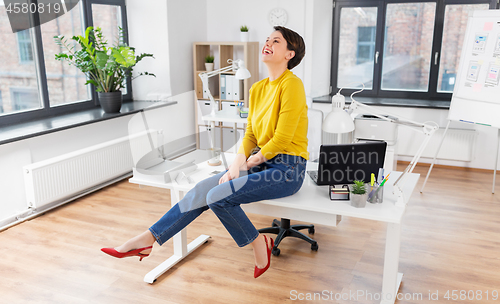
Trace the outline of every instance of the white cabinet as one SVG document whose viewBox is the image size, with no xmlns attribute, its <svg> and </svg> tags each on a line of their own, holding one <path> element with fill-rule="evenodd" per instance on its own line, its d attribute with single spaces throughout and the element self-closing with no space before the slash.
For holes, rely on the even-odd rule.
<svg viewBox="0 0 500 304">
<path fill-rule="evenodd" d="M 236 130 L 237 135 L 235 137 L 235 133 L 234 129 L 227 128 L 223 128 L 222 130 L 223 142 L 223 146 L 222 150 L 228 152 L 237 152 L 237 148 L 238 149 L 242 139 L 244 135 L 244 130 L 240 129 Z M 234 147 L 235 143 L 236 144 L 237 144 L 235 150 Z"/>
<path fill-rule="evenodd" d="M 197 102 L 198 107 L 197 116 L 197 124 L 200 125 L 205 125 L 209 127 L 210 123 L 202 120 L 202 116 L 207 115 L 211 113 L 212 108 L 211 104 L 209 100 L 205 100 L 201 99 Z M 216 108 L 218 111 L 219 107 L 219 103 L 220 102 L 216 101 Z"/>
<path fill-rule="evenodd" d="M 214 136 L 211 134 L 215 134 L 215 147 L 221 147 L 221 131 L 220 127 L 215 127 L 215 128 L 214 132 L 209 132 L 211 131 L 211 127 L 200 126 L 198 127 L 199 133 L 199 149 L 210 149 L 211 136 Z"/>
<path fill-rule="evenodd" d="M 236 102 L 222 101 L 222 106 L 221 110 L 232 109 L 230 110 L 235 112 L 233 113 L 237 113 L 236 106 Z M 225 126 L 233 128 L 234 127 L 234 123 L 223 122 L 222 125 Z M 244 124 L 240 123 L 238 123 L 237 126 L 237 128 L 244 128 Z"/>
</svg>

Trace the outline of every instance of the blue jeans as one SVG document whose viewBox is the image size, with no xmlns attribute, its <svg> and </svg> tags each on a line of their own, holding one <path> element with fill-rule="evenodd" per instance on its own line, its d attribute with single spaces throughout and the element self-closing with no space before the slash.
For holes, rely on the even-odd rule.
<svg viewBox="0 0 500 304">
<path fill-rule="evenodd" d="M 158 221 L 149 229 L 160 245 L 164 243 L 185 227 L 206 210 L 211 209 L 223 224 L 240 248 L 254 241 L 259 234 L 242 209 L 240 205 L 263 200 L 279 198 L 289 196 L 297 192 L 302 185 L 305 174 L 306 160 L 299 156 L 279 154 L 273 158 L 247 171 L 242 171 L 239 178 L 218 185 L 219 180 L 225 172 L 219 173 L 200 182 L 192 189 Z"/>
</svg>

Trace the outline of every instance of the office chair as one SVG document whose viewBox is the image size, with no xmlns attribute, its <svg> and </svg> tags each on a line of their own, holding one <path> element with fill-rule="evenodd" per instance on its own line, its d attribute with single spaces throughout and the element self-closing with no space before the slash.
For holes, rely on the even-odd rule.
<svg viewBox="0 0 500 304">
<path fill-rule="evenodd" d="M 286 237 L 294 237 L 302 239 L 310 243 L 311 245 L 311 250 L 318 251 L 318 245 L 316 241 L 310 237 L 300 232 L 299 230 L 308 229 L 308 234 L 314 234 L 315 230 L 314 225 L 290 225 L 290 219 L 282 218 L 280 220 L 274 219 L 272 223 L 272 227 L 263 228 L 258 230 L 261 233 L 272 233 L 277 235 L 272 252 L 273 255 L 278 256 L 280 255 L 280 250 L 278 247 L 282 240 Z M 320 110 L 315 110 L 308 108 L 308 143 L 309 161 L 316 161 L 319 157 L 319 151 L 322 140 L 322 130 L 323 114 Z"/>
</svg>

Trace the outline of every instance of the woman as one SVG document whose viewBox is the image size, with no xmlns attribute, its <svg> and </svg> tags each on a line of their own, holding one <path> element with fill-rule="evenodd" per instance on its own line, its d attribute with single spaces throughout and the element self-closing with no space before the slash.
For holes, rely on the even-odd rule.
<svg viewBox="0 0 500 304">
<path fill-rule="evenodd" d="M 289 70 L 300 63 L 305 53 L 305 46 L 302 37 L 292 30 L 277 25 L 274 31 L 266 41 L 261 53 L 261 58 L 268 68 L 269 77 L 254 84 L 250 90 L 250 107 L 246 132 L 234 161 L 226 171 L 201 181 L 148 230 L 115 248 L 103 248 L 102 251 L 115 257 L 139 256 L 141 260 L 149 255 L 155 241 L 161 245 L 185 227 L 203 212 L 210 209 L 216 214 L 240 248 L 251 243 L 255 258 L 254 278 L 257 278 L 269 268 L 271 252 L 274 242 L 258 232 L 239 205 L 267 199 L 273 199 L 288 196 L 297 192 L 303 184 L 307 155 L 307 108 L 303 82 Z M 260 150 L 252 155 L 256 148 Z"/>
</svg>

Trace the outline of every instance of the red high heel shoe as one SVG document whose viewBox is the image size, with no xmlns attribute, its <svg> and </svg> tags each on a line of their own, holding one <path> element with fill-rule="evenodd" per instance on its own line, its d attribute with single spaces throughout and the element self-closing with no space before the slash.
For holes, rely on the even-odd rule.
<svg viewBox="0 0 500 304">
<path fill-rule="evenodd" d="M 263 274 L 270 266 L 270 262 L 272 249 L 274 246 L 274 240 L 271 238 L 270 237 L 271 243 L 271 250 L 268 245 L 267 237 L 264 235 L 266 246 L 267 251 L 268 261 L 267 265 L 263 268 L 259 268 L 256 266 L 255 265 L 254 274 L 254 278 L 256 278 Z"/>
<path fill-rule="evenodd" d="M 150 254 L 142 254 L 141 252 L 148 249 L 152 249 L 153 246 L 148 246 L 150 247 L 145 247 L 137 249 L 122 253 L 117 251 L 113 248 L 103 248 L 100 250 L 107 254 L 117 258 L 122 258 L 132 256 L 139 256 L 141 262 L 143 258 L 150 256 L 148 255 Z"/>
</svg>

